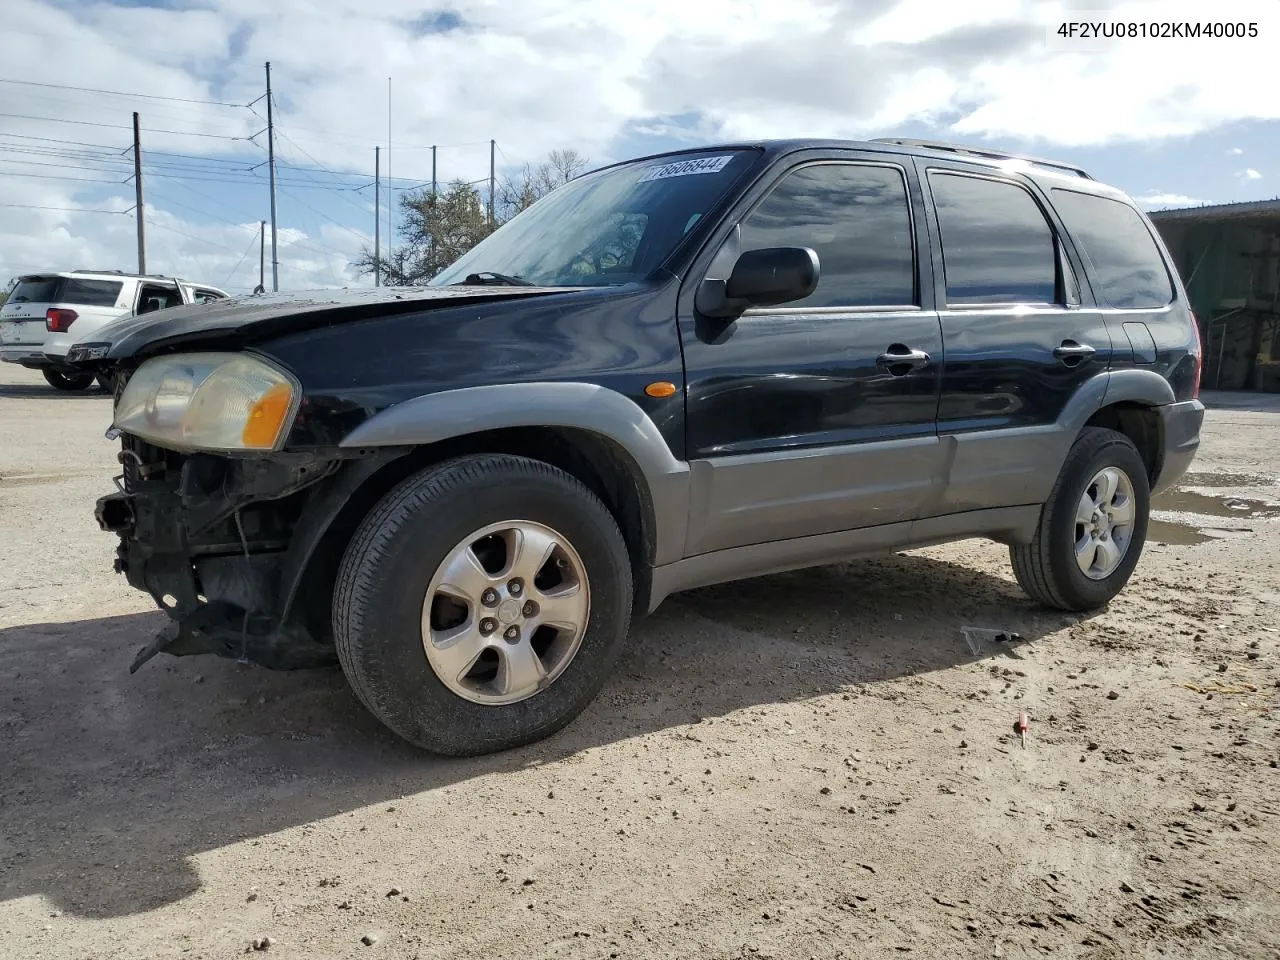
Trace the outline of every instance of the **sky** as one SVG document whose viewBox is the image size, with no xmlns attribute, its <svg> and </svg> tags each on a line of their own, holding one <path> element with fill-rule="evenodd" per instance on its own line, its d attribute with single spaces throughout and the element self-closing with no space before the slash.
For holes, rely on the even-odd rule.
<svg viewBox="0 0 1280 960">
<path fill-rule="evenodd" d="M 374 150 L 382 147 L 381 229 L 386 243 L 389 201 L 430 181 L 434 143 L 438 178 L 488 182 L 491 139 L 499 176 L 558 148 L 574 148 L 597 164 L 731 138 L 904 136 L 946 140 L 1070 160 L 1152 208 L 1263 199 L 1280 196 L 1280 107 L 1270 70 L 1280 51 L 1280 4 L 1273 0 L 1227 0 L 1214 4 L 1176 0 L 984 0 L 980 5 L 943 0 L 519 0 L 304 0 L 6 0 L 0 71 L 0 282 L 24 272 L 54 269 L 137 269 L 131 115 L 140 113 L 148 270 L 245 293 L 258 282 L 260 221 L 270 219 L 264 63 L 271 61 L 278 182 L 279 289 L 370 285 L 349 266 L 374 235 Z M 1256 24 L 1256 37 L 1108 39 L 1061 36 L 1060 23 L 1082 22 Z M 268 229 L 266 284 L 272 286 Z"/>
</svg>

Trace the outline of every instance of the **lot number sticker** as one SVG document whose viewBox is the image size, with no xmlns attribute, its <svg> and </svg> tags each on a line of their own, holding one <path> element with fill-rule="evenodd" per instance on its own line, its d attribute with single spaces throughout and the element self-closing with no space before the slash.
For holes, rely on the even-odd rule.
<svg viewBox="0 0 1280 960">
<path fill-rule="evenodd" d="M 734 155 L 723 155 L 676 162 L 655 167 L 642 176 L 636 183 L 644 183 L 657 180 L 691 175 L 716 173 L 723 169 L 732 159 Z"/>
</svg>

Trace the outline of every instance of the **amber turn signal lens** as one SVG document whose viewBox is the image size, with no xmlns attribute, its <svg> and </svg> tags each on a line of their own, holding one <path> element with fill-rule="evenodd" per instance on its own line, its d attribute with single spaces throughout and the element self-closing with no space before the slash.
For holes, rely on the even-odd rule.
<svg viewBox="0 0 1280 960">
<path fill-rule="evenodd" d="M 276 445 L 292 404 L 292 389 L 286 384 L 281 383 L 274 386 L 252 405 L 242 433 L 242 439 L 245 447 L 256 449 L 273 449 Z"/>
<path fill-rule="evenodd" d="M 658 381 L 650 384 L 646 386 L 644 391 L 648 396 L 656 398 L 666 398 L 673 395 L 677 392 L 677 388 L 674 383 L 663 381 Z"/>
</svg>

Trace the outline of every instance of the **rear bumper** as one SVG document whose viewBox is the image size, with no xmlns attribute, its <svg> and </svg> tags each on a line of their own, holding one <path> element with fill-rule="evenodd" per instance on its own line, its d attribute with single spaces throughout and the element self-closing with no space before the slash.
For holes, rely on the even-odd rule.
<svg viewBox="0 0 1280 960">
<path fill-rule="evenodd" d="M 1156 408 L 1161 418 L 1161 435 L 1163 443 L 1163 455 L 1160 467 L 1152 485 L 1152 495 L 1158 494 L 1170 488 L 1186 473 L 1198 450 L 1205 409 L 1204 405 L 1199 399 L 1162 405 Z"/>
<path fill-rule="evenodd" d="M 52 365 L 40 346 L 10 346 L 0 348 L 0 361 L 18 364 L 26 367 L 41 368 Z"/>
</svg>

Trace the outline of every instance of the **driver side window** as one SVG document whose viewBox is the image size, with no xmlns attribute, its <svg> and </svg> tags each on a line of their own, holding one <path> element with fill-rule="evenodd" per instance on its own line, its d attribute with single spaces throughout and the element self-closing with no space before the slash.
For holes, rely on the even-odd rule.
<svg viewBox="0 0 1280 960">
<path fill-rule="evenodd" d="M 787 304 L 787 308 L 856 307 L 898 307 L 918 304 L 912 224 L 904 174 L 899 167 L 869 163 L 820 162 L 789 172 L 741 223 L 741 251 L 775 247 L 809 247 L 819 255 L 820 279 L 816 291 L 806 299 Z"/>
</svg>

